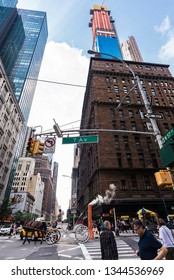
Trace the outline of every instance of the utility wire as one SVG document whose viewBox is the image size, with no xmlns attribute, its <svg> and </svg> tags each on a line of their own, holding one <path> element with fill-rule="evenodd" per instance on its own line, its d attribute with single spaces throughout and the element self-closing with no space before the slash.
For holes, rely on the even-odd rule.
<svg viewBox="0 0 174 280">
<path fill-rule="evenodd" d="M 38 82 L 42 82 L 56 84 L 69 86 L 78 87 L 86 88 L 86 86 L 82 85 L 74 84 L 70 83 L 66 83 L 62 82 L 54 81 L 47 80 L 34 78 L 26 77 L 19 76 L 15 76 L 15 78 L 17 78 L 25 80 L 33 80 Z M 9 78 L 9 77 L 14 78 L 14 76 L 12 75 L 7 75 L 3 73 L 3 75 Z"/>
</svg>

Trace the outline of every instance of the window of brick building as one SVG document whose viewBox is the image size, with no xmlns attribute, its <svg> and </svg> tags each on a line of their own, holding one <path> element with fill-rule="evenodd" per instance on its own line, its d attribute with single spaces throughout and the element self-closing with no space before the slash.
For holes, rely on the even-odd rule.
<svg viewBox="0 0 174 280">
<path fill-rule="evenodd" d="M 135 143 L 137 148 L 140 148 L 140 138 L 137 136 L 135 136 Z"/>
<path fill-rule="evenodd" d="M 134 190 L 138 190 L 138 187 L 136 179 L 136 174 L 132 174 L 130 177 L 131 183 L 131 189 Z"/>
<path fill-rule="evenodd" d="M 122 167 L 122 160 L 121 153 L 117 153 L 118 166 L 121 167 Z"/>
<path fill-rule="evenodd" d="M 151 154 L 152 163 L 154 168 L 159 168 L 157 159 L 156 154 L 152 153 L 154 154 Z"/>
<path fill-rule="evenodd" d="M 116 121 L 114 120 L 112 120 L 112 124 L 114 130 L 115 129 L 117 128 Z"/>
<path fill-rule="evenodd" d="M 117 85 L 114 85 L 114 92 L 117 93 L 119 92 L 118 87 Z"/>
<path fill-rule="evenodd" d="M 129 148 L 129 145 L 128 136 L 123 136 L 123 140 L 125 148 Z"/>
<path fill-rule="evenodd" d="M 120 101 L 120 96 L 118 95 L 116 95 L 116 100 L 119 104 L 121 100 Z"/>
<path fill-rule="evenodd" d="M 144 179 L 145 187 L 146 190 L 151 190 L 152 188 L 149 176 L 148 175 L 144 175 Z"/>
<path fill-rule="evenodd" d="M 119 146 L 119 139 L 118 135 L 115 135 L 114 137 L 115 143 L 115 147 L 118 148 Z"/>
<path fill-rule="evenodd" d="M 119 118 L 122 118 L 123 116 L 123 111 L 122 110 L 118 110 L 118 114 Z"/>
<path fill-rule="evenodd" d="M 136 123 L 137 122 L 131 121 L 132 130 L 136 131 L 137 130 Z"/>
<path fill-rule="evenodd" d="M 129 117 L 133 117 L 133 111 L 132 110 L 128 110 L 128 113 Z"/>
<path fill-rule="evenodd" d="M 139 160 L 141 165 L 144 166 L 145 166 L 144 155 L 143 153 L 138 153 Z"/>
<path fill-rule="evenodd" d="M 111 88 L 109 86 L 107 89 L 107 92 L 111 92 Z"/>
<path fill-rule="evenodd" d="M 128 92 L 128 90 L 126 86 L 123 86 L 123 90 L 124 94 L 127 94 Z"/>
<path fill-rule="evenodd" d="M 120 180 L 120 189 L 122 190 L 126 190 L 127 188 L 126 184 L 126 180 L 125 179 L 121 179 L 123 180 Z"/>
<path fill-rule="evenodd" d="M 129 167 L 130 167 L 134 166 L 132 164 L 132 157 L 131 153 L 126 153 L 127 162 Z"/>
<path fill-rule="evenodd" d="M 128 97 L 127 95 L 125 99 L 127 104 L 131 103 L 130 102 L 130 100 L 129 95 Z"/>
<path fill-rule="evenodd" d="M 126 128 L 126 124 L 125 121 L 120 121 L 122 131 L 123 130 L 127 129 Z"/>
<path fill-rule="evenodd" d="M 115 119 L 115 109 L 114 108 L 110 108 L 111 116 L 112 119 Z"/>
</svg>

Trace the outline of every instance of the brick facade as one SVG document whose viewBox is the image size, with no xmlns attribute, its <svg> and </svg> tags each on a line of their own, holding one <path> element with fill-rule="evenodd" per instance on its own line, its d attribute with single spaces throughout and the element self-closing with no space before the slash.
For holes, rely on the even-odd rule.
<svg viewBox="0 0 174 280">
<path fill-rule="evenodd" d="M 128 214 L 135 217 L 138 210 L 143 207 L 146 207 L 157 212 L 162 216 L 166 216 L 165 206 L 167 206 L 167 211 L 170 213 L 174 198 L 174 191 L 170 189 L 159 190 L 155 180 L 154 173 L 163 168 L 159 156 L 159 148 L 152 131 L 150 120 L 146 117 L 142 118 L 146 111 L 141 95 L 129 69 L 124 63 L 115 60 L 98 58 L 92 58 L 90 65 L 87 84 L 82 113 L 81 125 L 81 129 L 96 129 L 111 130 L 102 132 L 98 131 L 99 139 L 99 143 L 80 145 L 79 179 L 78 194 L 78 207 L 81 212 L 87 209 L 87 204 L 99 194 L 103 196 L 111 183 L 115 184 L 117 188 L 115 198 L 112 203 L 116 209 L 117 215 L 123 215 Z M 140 79 L 143 88 L 146 92 L 154 114 L 161 113 L 164 119 L 156 121 L 163 137 L 174 125 L 174 80 L 168 68 L 169 66 L 165 65 L 141 62 L 125 61 Z M 125 132 L 119 132 L 115 130 L 125 130 Z M 104 211 L 99 206 L 98 211 Z M 111 206 L 112 205 L 108 205 L 108 210 Z"/>
</svg>

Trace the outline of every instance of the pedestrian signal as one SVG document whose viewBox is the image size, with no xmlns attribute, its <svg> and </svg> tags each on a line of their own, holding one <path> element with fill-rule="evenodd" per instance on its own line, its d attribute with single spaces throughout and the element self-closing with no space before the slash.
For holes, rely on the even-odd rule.
<svg viewBox="0 0 174 280">
<path fill-rule="evenodd" d="M 161 187 L 168 187 L 168 188 L 172 187 L 173 183 L 172 177 L 170 171 L 166 170 L 161 170 L 158 172 L 154 173 L 156 180 L 158 186 Z"/>
</svg>

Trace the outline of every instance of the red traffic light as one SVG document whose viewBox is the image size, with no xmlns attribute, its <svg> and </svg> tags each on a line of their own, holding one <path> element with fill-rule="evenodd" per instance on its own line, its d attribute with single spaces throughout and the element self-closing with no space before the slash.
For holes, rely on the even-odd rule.
<svg viewBox="0 0 174 280">
<path fill-rule="evenodd" d="M 35 139 L 31 138 L 28 139 L 27 147 L 28 148 L 26 148 L 28 152 L 32 153 L 34 146 Z"/>
</svg>

